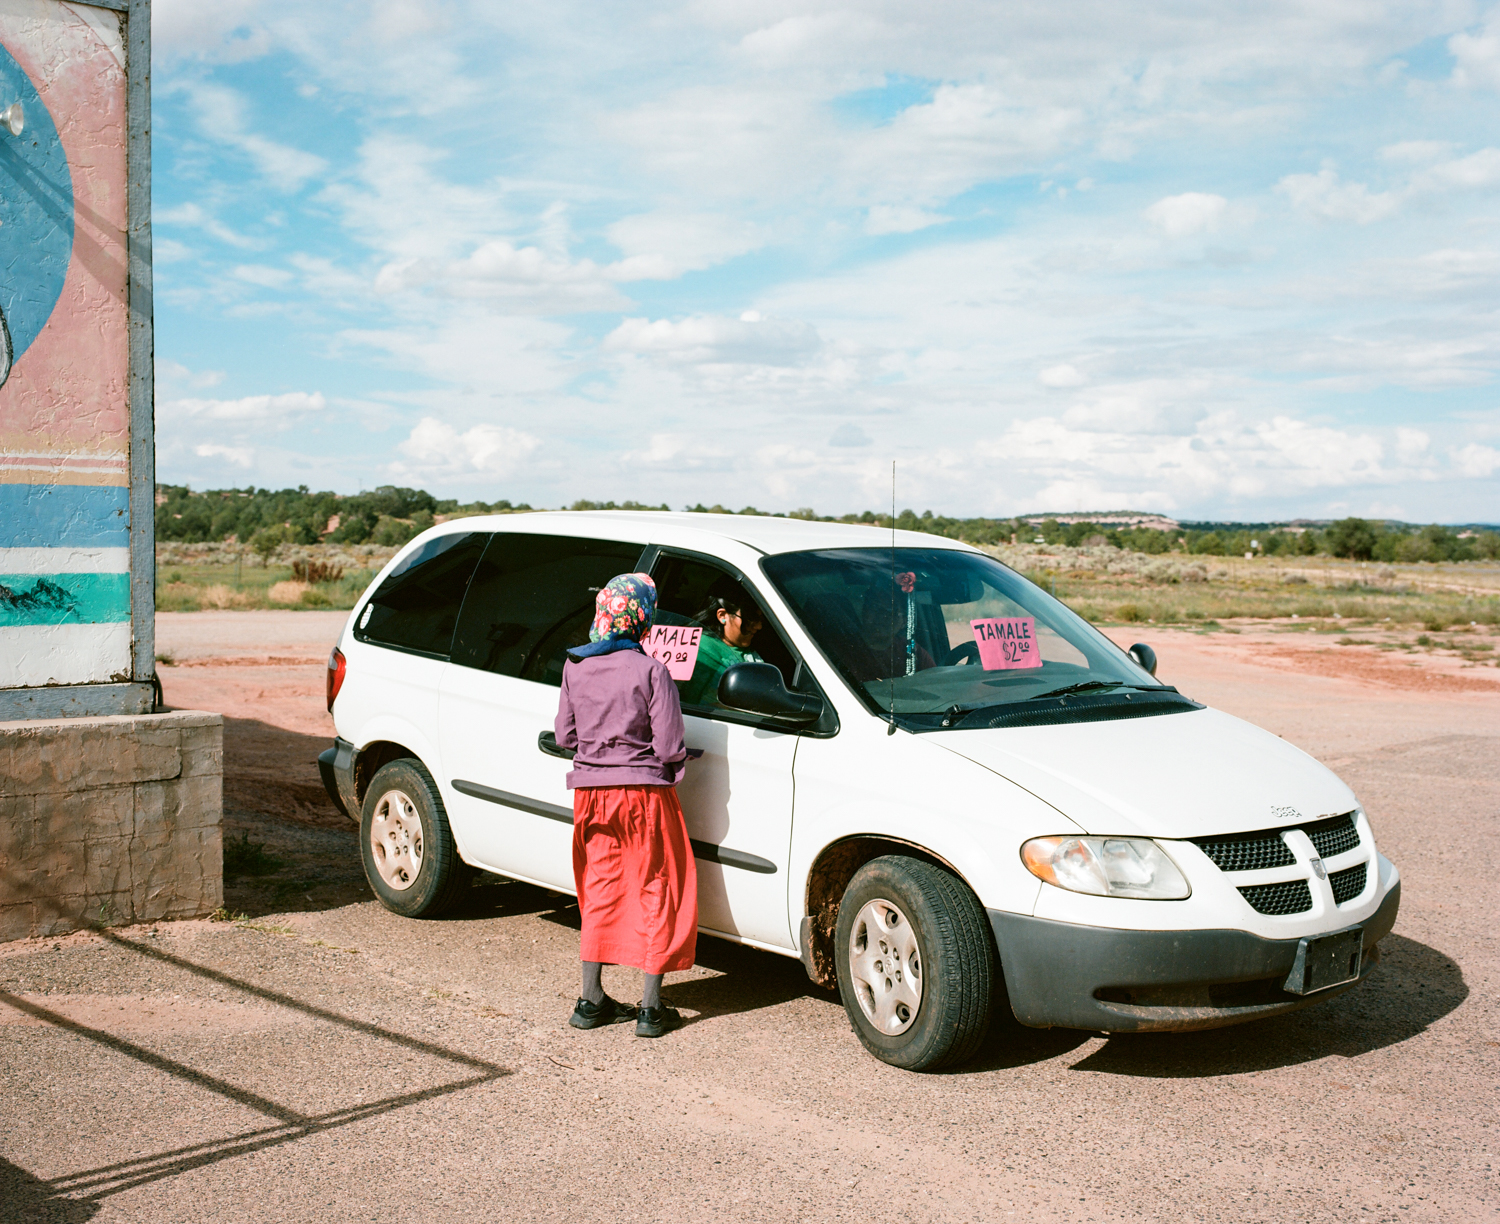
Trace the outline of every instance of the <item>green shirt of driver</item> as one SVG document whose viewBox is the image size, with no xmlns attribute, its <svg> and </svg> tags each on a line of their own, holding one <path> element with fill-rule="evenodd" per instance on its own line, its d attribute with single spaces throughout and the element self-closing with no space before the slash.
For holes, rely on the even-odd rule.
<svg viewBox="0 0 1500 1224">
<path fill-rule="evenodd" d="M 719 679 L 729 668 L 744 662 L 764 662 L 761 656 L 750 650 L 742 651 L 705 631 L 700 640 L 699 652 L 692 677 L 680 686 L 679 693 L 683 705 L 718 706 L 717 693 Z"/>
</svg>

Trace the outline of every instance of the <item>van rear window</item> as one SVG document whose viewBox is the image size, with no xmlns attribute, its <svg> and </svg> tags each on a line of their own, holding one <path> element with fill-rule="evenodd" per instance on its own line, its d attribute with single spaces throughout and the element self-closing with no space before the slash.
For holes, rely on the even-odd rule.
<svg viewBox="0 0 1500 1224">
<path fill-rule="evenodd" d="M 618 573 L 637 571 L 643 550 L 642 544 L 574 537 L 500 532 L 492 537 L 470 585 L 454 639 L 452 663 L 560 687 L 566 648 L 588 642 L 597 591 Z"/>
<path fill-rule="evenodd" d="M 443 658 L 448 657 L 462 601 L 489 536 L 485 532 L 436 536 L 411 553 L 382 582 L 357 619 L 354 635 L 357 640 Z"/>
</svg>

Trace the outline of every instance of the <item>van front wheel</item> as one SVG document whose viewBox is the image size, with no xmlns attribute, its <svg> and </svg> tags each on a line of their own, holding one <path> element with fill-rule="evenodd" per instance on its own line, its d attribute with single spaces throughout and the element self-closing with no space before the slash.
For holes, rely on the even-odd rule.
<svg viewBox="0 0 1500 1224">
<path fill-rule="evenodd" d="M 882 1061 L 908 1070 L 929 1070 L 969 1059 L 977 1050 L 988 1028 L 995 966 L 992 941 L 983 909 L 974 894 L 952 874 L 923 860 L 891 854 L 867 862 L 852 878 L 840 905 L 836 939 L 840 993 L 853 1028 L 867 1050 Z"/>
<path fill-rule="evenodd" d="M 403 758 L 382 766 L 371 780 L 362 809 L 360 839 L 365 876 L 377 897 L 387 909 L 407 917 L 434 917 L 451 908 L 472 876 L 472 870 L 460 860 L 438 789 L 428 770 L 415 758 Z"/>
</svg>

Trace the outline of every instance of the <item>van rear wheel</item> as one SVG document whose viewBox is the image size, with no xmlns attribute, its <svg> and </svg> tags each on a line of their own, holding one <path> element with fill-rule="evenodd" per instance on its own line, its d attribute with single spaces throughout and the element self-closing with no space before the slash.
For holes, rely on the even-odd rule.
<svg viewBox="0 0 1500 1224">
<path fill-rule="evenodd" d="M 453 907 L 473 873 L 459 857 L 438 788 L 427 769 L 413 757 L 386 763 L 371 780 L 362 809 L 360 843 L 366 879 L 382 904 L 391 911 L 409 917 L 434 917 Z"/>
<path fill-rule="evenodd" d="M 868 862 L 853 876 L 840 905 L 836 939 L 838 982 L 843 1002 L 859 1041 L 878 1059 L 908 1070 L 929 1070 L 964 1061 L 977 1052 L 989 1025 L 995 968 L 992 939 L 982 907 L 970 889 L 950 873 L 923 860 L 891 854 Z"/>
</svg>

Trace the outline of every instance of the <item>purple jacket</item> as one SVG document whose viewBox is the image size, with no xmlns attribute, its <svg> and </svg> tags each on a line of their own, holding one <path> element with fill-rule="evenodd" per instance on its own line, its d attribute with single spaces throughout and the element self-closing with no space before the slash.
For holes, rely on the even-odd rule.
<svg viewBox="0 0 1500 1224">
<path fill-rule="evenodd" d="M 675 785 L 683 775 L 686 757 L 685 733 L 678 692 L 665 665 L 632 648 L 580 659 L 567 656 L 554 730 L 560 747 L 575 748 L 574 768 L 567 774 L 567 788 L 639 785 Z"/>
</svg>

